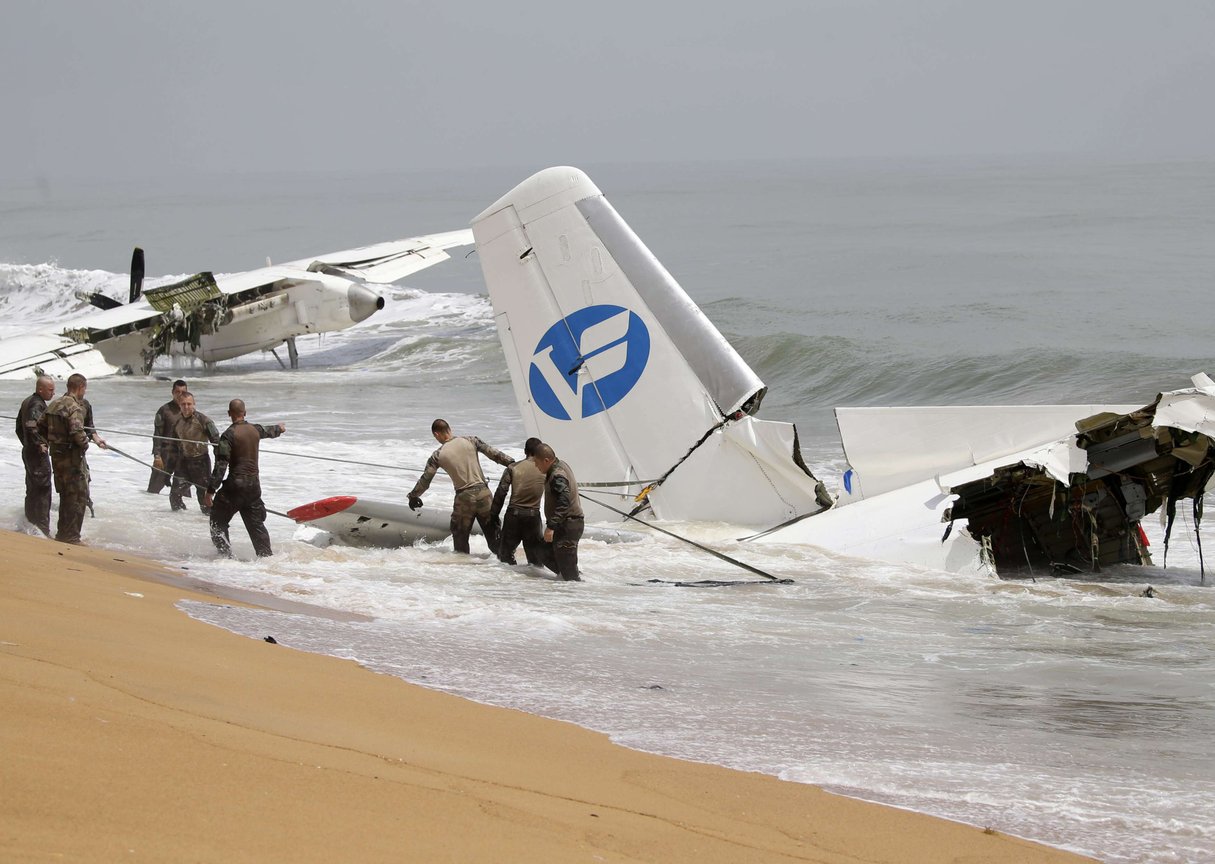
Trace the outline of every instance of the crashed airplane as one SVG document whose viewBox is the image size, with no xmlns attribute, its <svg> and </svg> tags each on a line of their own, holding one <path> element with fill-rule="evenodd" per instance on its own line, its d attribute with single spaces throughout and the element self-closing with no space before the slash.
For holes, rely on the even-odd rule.
<svg viewBox="0 0 1215 864">
<path fill-rule="evenodd" d="M 446 249 L 472 244 L 471 231 L 461 230 L 382 243 L 233 274 L 200 273 L 180 282 L 140 291 L 143 263 L 140 249 L 133 258 L 131 292 L 127 305 L 97 294 L 84 298 L 100 308 L 57 326 L 0 341 L 0 378 L 27 378 L 36 372 L 62 378 L 78 371 L 92 378 L 123 373 L 147 374 L 158 355 L 196 357 L 209 364 L 286 344 L 293 368 L 297 365 L 296 336 L 342 330 L 371 316 L 385 304 L 383 298 L 367 284 L 389 284 L 449 258 Z"/>
<path fill-rule="evenodd" d="M 1122 405 L 838 408 L 836 416 L 848 468 L 833 496 L 803 462 L 794 425 L 757 418 L 766 387 L 581 171 L 558 166 L 525 180 L 473 220 L 472 228 L 525 431 L 546 441 L 585 478 L 597 481 L 584 495 L 611 507 L 588 507 L 588 519 L 613 519 L 623 507 L 635 517 L 669 521 L 719 521 L 756 528 L 748 542 L 812 545 L 846 554 L 957 572 L 1014 574 L 1091 572 L 1117 563 L 1152 563 L 1140 520 L 1163 507 L 1171 520 L 1180 502 L 1190 501 L 1197 526 L 1214 467 L 1215 383 L 1204 374 L 1193 376 L 1194 387 L 1161 394 L 1147 407 Z"/>
</svg>

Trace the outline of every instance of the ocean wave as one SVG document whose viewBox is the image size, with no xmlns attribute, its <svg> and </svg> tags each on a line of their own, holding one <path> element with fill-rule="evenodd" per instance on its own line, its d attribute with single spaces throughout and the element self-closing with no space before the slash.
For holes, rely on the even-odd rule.
<svg viewBox="0 0 1215 864">
<path fill-rule="evenodd" d="M 763 336 L 731 337 L 738 350 L 768 385 L 774 401 L 827 407 L 836 405 L 1043 404 L 1150 402 L 1159 391 L 1190 386 L 1190 375 L 1211 368 L 1210 357 L 1155 356 L 1119 350 L 1119 345 L 1083 352 L 1066 346 L 1028 351 L 1021 349 L 996 351 L 980 356 L 953 349 L 932 354 L 906 349 L 895 350 L 863 339 L 837 336 L 821 337 L 779 332 Z"/>
<path fill-rule="evenodd" d="M 79 314 L 91 308 L 88 303 L 77 298 L 76 292 L 98 292 L 114 297 L 124 295 L 128 289 L 128 277 L 124 274 L 117 274 L 101 270 L 74 270 L 62 268 L 53 263 L 29 264 L 13 264 L 0 262 L 0 329 L 0 336 L 11 336 L 41 324 L 54 323 L 66 316 Z"/>
</svg>

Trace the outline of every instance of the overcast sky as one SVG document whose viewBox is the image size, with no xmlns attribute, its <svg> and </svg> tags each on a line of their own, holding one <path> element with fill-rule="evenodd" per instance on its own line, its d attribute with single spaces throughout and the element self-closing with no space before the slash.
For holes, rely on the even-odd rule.
<svg viewBox="0 0 1215 864">
<path fill-rule="evenodd" d="M 520 0 L 280 2 L 217 0 L 4 0 L 0 23 L 0 177 L 19 180 L 61 176 L 124 178 L 185 171 L 413 170 L 435 167 L 787 157 L 882 157 L 1049 153 L 1147 157 L 1215 156 L 1215 0 L 975 0 L 748 0 L 734 3 Z"/>
</svg>

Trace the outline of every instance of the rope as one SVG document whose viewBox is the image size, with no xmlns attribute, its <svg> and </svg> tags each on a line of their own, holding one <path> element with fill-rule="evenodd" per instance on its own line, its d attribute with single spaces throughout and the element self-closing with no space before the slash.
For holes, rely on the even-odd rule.
<svg viewBox="0 0 1215 864">
<path fill-rule="evenodd" d="M 305 458 L 317 460 L 402 471 L 421 471 L 425 469 L 406 466 L 398 466 L 332 457 L 328 457 L 311 454 L 303 454 L 272 450 L 261 448 L 259 452 L 274 455 L 280 455 L 297 458 Z M 167 436 L 133 432 L 122 430 L 95 427 L 95 431 L 104 432 L 178 443 L 201 443 L 188 439 L 183 439 Z"/>
<path fill-rule="evenodd" d="M 609 510 L 704 551 L 720 559 L 764 578 L 769 583 L 720 582 L 716 580 L 703 580 L 699 582 L 674 582 L 680 586 L 709 586 L 739 584 L 792 584 L 792 579 L 781 579 L 736 559 L 667 530 L 645 522 L 626 512 L 617 509 L 605 503 L 587 499 Z M 420 471 L 425 469 L 416 469 L 306 454 L 296 454 L 262 449 L 261 453 L 266 453 L 396 470 Z M 200 443 L 191 440 L 91 426 L 92 432 L 103 432 L 184 443 Z M 107 442 L 107 449 L 148 468 L 172 478 L 173 474 L 142 460 Z M 579 484 L 586 487 L 603 487 L 647 485 L 656 481 L 615 481 Z M 284 513 L 267 507 L 265 512 L 296 522 L 293 518 Z M 611 494 L 631 498 L 633 494 L 625 492 L 604 492 L 596 494 Z M 205 493 L 207 489 L 199 484 L 191 483 L 194 488 Z M 0 415 L 6 419 L 17 418 Z M 653 582 L 660 582 L 665 580 L 649 580 Z"/>
<path fill-rule="evenodd" d="M 624 511 L 615 508 L 603 502 L 588 497 L 580 491 L 579 496 L 612 512 L 637 522 L 661 533 L 688 544 L 719 559 L 769 580 L 767 584 L 792 584 L 793 580 L 779 578 L 751 565 L 747 564 L 706 546 L 640 519 Z M 719 582 L 715 580 L 706 580 L 699 583 L 689 583 L 679 582 L 673 583 L 679 586 L 749 584 L 734 582 Z M 653 582 L 660 582 L 664 580 L 649 580 Z"/>
<path fill-rule="evenodd" d="M 396 471 L 423 472 L 425 468 L 393 465 L 309 454 L 293 453 L 261 448 L 261 453 L 355 465 Z M 201 443 L 190 439 L 182 439 L 174 437 L 98 427 L 90 427 L 93 431 L 124 435 L 177 443 Z M 622 481 L 611 481 L 579 483 L 580 487 L 601 488 L 643 486 L 657 482 L 644 480 Z M 621 492 L 616 494 L 626 497 L 633 497 L 631 493 Z M 17 418 L 0 415 L 0 418 L 13 419 Z M 498 479 L 501 475 L 496 475 L 489 480 Z"/>
<path fill-rule="evenodd" d="M 174 476 L 171 472 L 155 467 L 153 464 L 145 462 L 107 442 L 107 446 L 105 449 L 111 450 L 118 454 L 150 469 L 171 478 Z M 288 519 L 294 523 L 294 519 L 286 514 L 266 507 L 266 512 Z M 190 483 L 196 490 L 205 493 L 209 491 L 208 488 L 196 483 Z M 101 430 L 104 431 L 113 431 L 111 430 Z"/>
</svg>

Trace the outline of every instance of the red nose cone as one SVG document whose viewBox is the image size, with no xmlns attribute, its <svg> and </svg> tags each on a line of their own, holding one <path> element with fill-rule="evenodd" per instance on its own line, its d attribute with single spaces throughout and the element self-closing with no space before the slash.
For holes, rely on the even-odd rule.
<svg viewBox="0 0 1215 864">
<path fill-rule="evenodd" d="M 358 499 L 354 496 L 335 496 L 303 505 L 287 511 L 287 515 L 299 523 L 305 523 L 317 520 L 343 511 L 356 503 Z"/>
</svg>

